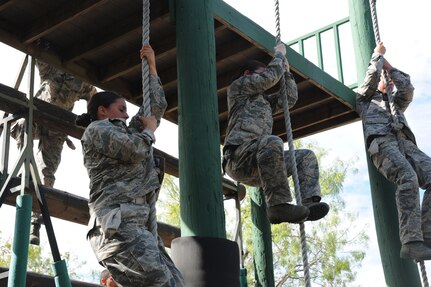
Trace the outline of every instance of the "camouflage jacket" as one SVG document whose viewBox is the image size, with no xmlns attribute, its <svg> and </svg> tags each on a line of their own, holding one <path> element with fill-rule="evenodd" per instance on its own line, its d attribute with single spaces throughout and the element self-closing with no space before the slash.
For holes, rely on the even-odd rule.
<svg viewBox="0 0 431 287">
<path fill-rule="evenodd" d="M 270 95 L 265 94 L 266 91 L 274 86 L 278 83 L 284 72 L 284 66 L 283 62 L 286 58 L 277 52 L 273 59 L 268 65 L 266 70 L 260 74 L 254 73 L 251 75 L 244 75 L 232 82 L 228 89 L 227 95 L 229 119 L 224 145 L 226 147 L 232 145 L 238 145 L 263 135 L 269 135 L 272 133 L 273 121 L 273 112 L 283 107 L 282 100 L 278 93 Z M 286 77 L 289 107 L 291 107 L 296 103 L 298 96 L 296 83 L 292 77 Z"/>
<path fill-rule="evenodd" d="M 99 225 L 108 234 L 114 234 L 120 225 L 123 209 L 119 207 L 126 205 L 136 198 L 142 197 L 151 192 L 160 188 L 160 183 L 158 178 L 159 170 L 155 167 L 152 144 L 156 141 L 152 131 L 147 129 L 140 131 L 134 125 L 134 120 L 127 127 L 124 119 L 106 119 L 92 122 L 86 129 L 81 140 L 83 148 L 84 160 L 90 179 L 90 188 L 89 205 L 90 215 L 89 230 Z M 150 80 L 151 92 L 156 94 L 151 95 L 153 111 L 159 111 L 155 115 L 157 119 L 161 118 L 167 106 L 163 90 L 157 77 L 152 76 Z"/>
<path fill-rule="evenodd" d="M 73 109 L 75 102 L 81 99 L 89 100 L 91 96 L 95 94 L 97 91 L 95 87 L 75 77 L 41 61 L 37 60 L 36 62 L 41 80 L 41 86 L 35 97 L 70 111 Z"/>
<path fill-rule="evenodd" d="M 356 109 L 362 120 L 367 147 L 371 142 L 371 140 L 377 136 L 383 136 L 393 132 L 392 123 L 392 117 L 387 95 L 381 93 L 377 89 L 380 79 L 383 66 L 383 56 L 374 53 L 369 64 L 364 82 L 357 90 Z M 412 101 L 413 97 L 414 88 L 411 83 L 409 75 L 394 68 L 389 73 L 390 78 L 392 79 L 397 90 L 393 95 L 394 105 L 396 109 L 396 115 L 400 123 L 403 124 L 403 131 L 409 139 L 415 142 L 414 136 L 408 125 L 404 112 Z"/>
</svg>

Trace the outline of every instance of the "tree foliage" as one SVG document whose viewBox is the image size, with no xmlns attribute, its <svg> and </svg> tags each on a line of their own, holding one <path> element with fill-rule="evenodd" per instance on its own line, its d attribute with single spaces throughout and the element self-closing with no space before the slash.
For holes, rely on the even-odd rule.
<svg viewBox="0 0 431 287">
<path fill-rule="evenodd" d="M 338 159 L 334 160 L 328 165 L 322 165 L 323 160 L 328 156 L 327 151 L 317 146 L 317 144 L 312 142 L 305 143 L 301 141 L 295 141 L 296 148 L 307 148 L 314 151 L 319 161 L 320 169 L 320 183 L 323 200 L 329 204 L 331 208 L 330 213 L 323 219 L 318 222 L 305 222 L 308 258 L 311 280 L 314 286 L 347 286 L 354 281 L 356 273 L 365 255 L 364 251 L 367 245 L 368 237 L 365 231 L 365 226 L 356 226 L 355 221 L 357 217 L 357 213 L 345 210 L 345 202 L 341 194 L 343 190 L 343 184 L 347 175 L 356 172 L 353 166 L 355 160 L 345 161 Z M 300 234 L 298 225 L 288 224 L 271 225 L 272 232 L 274 269 L 276 286 L 302 286 L 304 273 L 301 253 Z M 176 179 L 166 175 L 162 191 L 164 198 L 161 203 L 164 212 L 160 215 L 162 221 L 178 226 L 180 222 L 179 197 L 179 191 Z M 251 212 L 250 202 L 247 197 L 241 202 L 244 245 L 244 263 L 247 270 L 249 286 L 255 286 L 254 277 Z M 226 220 L 228 231 L 234 227 L 228 224 L 236 220 Z M 229 217 L 236 212 L 226 209 L 226 216 Z"/>
<path fill-rule="evenodd" d="M 46 252 L 43 246 L 39 246 L 29 245 L 28 255 L 27 270 L 33 272 L 42 274 L 50 276 L 54 276 L 51 266 L 53 262 L 52 258 L 50 253 Z M 71 256 L 70 252 L 65 252 L 60 256 L 67 262 L 69 274 L 69 277 L 75 279 L 81 279 L 78 268 L 83 266 L 87 263 L 80 261 L 75 257 Z M 12 243 L 11 239 L 4 240 L 1 236 L 1 231 L 0 234 L 0 266 L 8 268 L 10 264 L 11 260 L 12 250 Z"/>
</svg>

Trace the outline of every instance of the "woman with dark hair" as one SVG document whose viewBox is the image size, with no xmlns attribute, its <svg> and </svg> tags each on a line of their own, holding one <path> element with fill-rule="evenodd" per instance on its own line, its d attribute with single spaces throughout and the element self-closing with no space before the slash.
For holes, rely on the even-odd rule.
<svg viewBox="0 0 431 287">
<path fill-rule="evenodd" d="M 145 286 L 185 286 L 182 276 L 167 254 L 160 239 L 152 234 L 147 228 L 150 211 L 149 197 L 160 189 L 159 170 L 155 164 L 152 145 L 155 141 L 154 133 L 167 105 L 162 87 L 157 74 L 154 52 L 150 46 L 144 46 L 141 50 L 141 58 L 145 57 L 148 61 L 150 76 L 151 117 L 144 117 L 138 113 L 131 120 L 129 126 L 125 125 L 128 118 L 126 103 L 124 98 L 112 92 L 99 92 L 92 97 L 87 107 L 88 113 L 77 118 L 77 124 L 87 127 L 81 139 L 85 163 L 90 179 L 90 191 L 89 202 L 90 218 L 87 237 L 100 264 L 109 270 L 115 280 L 124 287 Z"/>
</svg>

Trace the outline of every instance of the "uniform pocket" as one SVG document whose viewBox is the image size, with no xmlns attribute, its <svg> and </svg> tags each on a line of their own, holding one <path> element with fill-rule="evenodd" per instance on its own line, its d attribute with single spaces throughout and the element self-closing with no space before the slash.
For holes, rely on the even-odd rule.
<svg viewBox="0 0 431 287">
<path fill-rule="evenodd" d="M 121 223 L 122 217 L 121 213 L 121 209 L 119 207 L 113 209 L 103 216 L 100 220 L 100 225 L 102 230 L 106 237 L 107 238 L 109 238 L 113 236 L 117 231 Z"/>
</svg>

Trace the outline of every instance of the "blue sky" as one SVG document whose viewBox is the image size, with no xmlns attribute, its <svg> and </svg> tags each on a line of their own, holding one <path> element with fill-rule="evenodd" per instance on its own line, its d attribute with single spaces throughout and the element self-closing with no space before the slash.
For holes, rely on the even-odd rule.
<svg viewBox="0 0 431 287">
<path fill-rule="evenodd" d="M 396 67 L 410 74 L 415 90 L 415 99 L 406 112 L 407 119 L 416 136 L 419 147 L 426 153 L 431 155 L 431 136 L 429 130 L 431 123 L 431 101 L 430 97 L 431 79 L 428 75 L 428 70 L 431 65 L 430 42 L 428 29 L 431 25 L 428 1 L 420 0 L 403 1 L 399 0 L 377 0 L 377 9 L 381 38 L 387 48 L 386 58 Z M 338 157 L 346 161 L 358 157 L 356 167 L 359 172 L 349 176 L 345 183 L 343 195 L 346 202 L 346 210 L 360 213 L 356 226 L 366 226 L 370 240 L 369 248 L 361 270 L 359 270 L 355 286 L 386 286 L 381 265 L 375 232 L 362 131 L 360 121 L 352 124 L 321 133 L 308 138 L 329 151 L 327 161 Z M 280 0 L 281 24 L 281 36 L 285 42 L 349 16 L 347 0 L 330 0 L 320 1 L 314 0 L 286 1 Z M 56 188 L 88 198 L 88 176 L 83 166 L 79 140 L 73 140 L 78 150 L 72 151 L 65 145 L 60 166 L 57 175 Z M 86 227 L 55 219 L 53 223 L 61 253 L 67 251 L 79 254 L 79 260 L 86 260 L 89 268 L 101 270 L 89 245 L 85 240 Z M 225 1 L 272 33 L 275 32 L 273 1 L 263 0 L 229 0 Z M 0 44 L 0 61 L 3 67 L 0 71 L 0 82 L 12 87 L 24 55 Z M 156 147 L 176 156 L 178 155 L 176 133 L 176 128 L 164 121 L 156 134 L 157 138 Z M 4 238 L 12 237 L 13 231 L 11 220 L 14 216 L 14 208 L 4 205 L 0 210 L 0 228 Z M 85 102 L 79 101 L 76 106 L 74 112 L 79 114 L 85 111 Z M 42 244 L 49 250 L 45 232 L 42 230 Z M 427 264 L 427 271 L 431 273 L 431 265 Z M 25 84 L 21 89 L 26 92 Z"/>
</svg>

